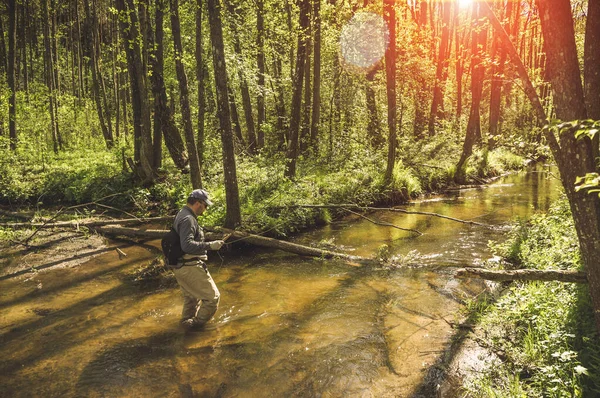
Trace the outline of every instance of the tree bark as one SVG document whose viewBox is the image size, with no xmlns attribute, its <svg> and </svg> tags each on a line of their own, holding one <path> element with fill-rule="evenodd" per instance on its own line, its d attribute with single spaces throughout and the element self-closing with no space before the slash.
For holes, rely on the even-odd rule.
<svg viewBox="0 0 600 398">
<path fill-rule="evenodd" d="M 238 59 L 237 71 L 242 97 L 242 104 L 247 131 L 248 143 L 248 150 L 251 154 L 255 152 L 257 145 L 256 132 L 248 83 L 244 73 L 242 48 L 237 27 L 237 23 L 239 23 L 239 12 L 236 7 L 232 4 L 231 0 L 224 0 L 226 6 L 231 17 L 230 22 L 230 28 L 232 32 L 234 52 L 235 52 Z"/>
<path fill-rule="evenodd" d="M 600 331 L 600 203 L 596 194 L 591 195 L 584 191 L 575 192 L 576 178 L 596 171 L 591 141 L 586 138 L 578 141 L 571 131 L 560 134 L 559 145 L 551 143 L 556 139 L 550 130 L 546 135 L 551 144 L 553 154 L 558 164 L 562 183 L 568 198 L 579 240 L 581 257 L 589 282 L 589 288 L 595 313 L 597 330 Z M 543 35 L 545 40 L 550 81 L 553 89 L 557 117 L 562 120 L 580 120 L 586 118 L 586 107 L 580 74 L 571 8 L 569 0 L 538 0 Z M 595 52 L 600 51 L 600 42 L 589 43 Z"/>
<path fill-rule="evenodd" d="M 257 81 L 258 85 L 257 102 L 257 148 L 261 149 L 265 146 L 264 125 L 266 122 L 266 114 L 265 95 L 266 91 L 265 84 L 265 57 L 264 36 L 265 32 L 264 23 L 264 0 L 257 0 L 256 4 L 257 6 L 257 64 L 258 72 Z"/>
<path fill-rule="evenodd" d="M 553 281 L 575 283 L 587 283 L 587 277 L 585 272 L 558 270 L 538 270 L 530 269 L 508 270 L 503 270 L 497 271 L 478 268 L 464 268 L 456 270 L 456 277 L 461 278 L 475 278 L 496 281 L 496 282 L 507 281 L 541 281 L 548 282 Z"/>
<path fill-rule="evenodd" d="M 183 49 L 181 39 L 179 12 L 179 4 L 178 0 L 170 0 L 171 25 L 174 44 L 174 54 L 176 70 L 180 93 L 180 102 L 185 140 L 189 157 L 191 183 L 194 190 L 202 187 L 201 170 L 192 123 L 188 89 L 187 77 L 182 60 L 183 56 Z"/>
<path fill-rule="evenodd" d="M 381 129 L 376 102 L 375 89 L 374 91 L 373 84 L 374 78 L 379 68 L 375 68 L 366 75 L 365 86 L 366 103 L 369 120 L 367 128 L 367 134 L 370 144 L 374 149 L 378 149 L 382 147 L 385 141 L 381 133 Z"/>
<path fill-rule="evenodd" d="M 387 104 L 388 138 L 388 145 L 387 166 L 384 178 L 385 183 L 388 184 L 392 183 L 393 171 L 395 166 L 397 141 L 396 130 L 396 71 L 396 25 L 395 2 L 391 0 L 384 0 L 384 18 L 387 23 L 389 31 L 389 44 L 385 54 L 386 74 Z"/>
<path fill-rule="evenodd" d="M 480 104 L 481 104 L 485 67 L 482 61 L 484 54 L 487 34 L 486 33 L 487 28 L 477 27 L 473 30 L 472 45 L 471 78 L 471 98 L 472 98 L 470 111 L 462 153 L 456 168 L 455 180 L 458 182 L 464 182 L 465 165 L 468 159 L 472 154 L 474 143 L 481 139 Z M 473 21 L 478 21 L 481 14 L 478 4 L 474 3 L 474 16 Z"/>
<path fill-rule="evenodd" d="M 149 59 L 149 65 L 152 72 L 150 77 L 152 84 L 152 88 L 154 99 L 154 129 L 162 133 L 167 149 L 177 168 L 184 172 L 189 161 L 183 140 L 179 131 L 175 123 L 173 114 L 169 106 L 164 81 L 164 31 L 163 27 L 165 0 L 157 0 L 155 6 L 155 38 L 154 49 L 151 53 Z"/>
<path fill-rule="evenodd" d="M 145 184 L 151 184 L 154 179 L 154 162 L 152 158 L 153 154 L 152 135 L 148 101 L 144 76 L 141 50 L 139 42 L 140 34 L 137 13 L 132 0 L 127 0 L 127 6 L 124 0 L 115 0 L 117 8 L 121 14 L 120 23 L 121 34 L 124 42 L 131 89 L 131 101 L 133 113 L 134 133 L 134 146 L 138 148 L 140 168 L 137 172 Z"/>
<path fill-rule="evenodd" d="M 240 147 L 245 147 L 245 141 L 242 134 L 241 125 L 236 101 L 234 92 L 230 85 L 230 81 L 228 78 L 228 84 L 227 91 L 231 117 L 231 121 L 233 125 L 233 130 L 238 143 Z"/>
<path fill-rule="evenodd" d="M 584 50 L 584 91 L 587 113 L 587 117 L 596 120 L 600 120 L 600 70 L 597 65 L 600 65 L 600 52 L 597 44 L 600 40 L 600 1 L 592 1 L 588 1 L 588 6 Z M 600 136 L 596 135 L 592 141 L 592 156 L 596 159 L 599 155 L 599 150 Z"/>
<path fill-rule="evenodd" d="M 442 31 L 437 60 L 436 71 L 436 79 L 433 93 L 433 97 L 428 126 L 428 131 L 430 136 L 434 135 L 435 131 L 436 119 L 443 117 L 443 108 L 444 90 L 448 73 L 448 62 L 450 50 L 449 44 L 451 33 L 450 27 L 451 19 L 451 2 L 443 2 L 441 6 L 442 8 Z"/>
<path fill-rule="evenodd" d="M 7 79 L 10 92 L 9 102 L 8 106 L 9 112 L 9 131 L 10 149 L 16 152 L 17 144 L 16 119 L 16 36 L 16 23 L 17 13 L 16 0 L 8 0 L 8 61 L 8 67 L 7 69 L 8 75 Z M 43 1 L 45 5 L 47 0 Z"/>
<path fill-rule="evenodd" d="M 276 89 L 274 90 L 276 94 L 276 113 L 277 115 L 276 128 L 278 135 L 278 149 L 282 149 L 286 147 L 287 141 L 286 127 L 285 124 L 286 119 L 285 102 L 285 94 L 282 75 L 282 54 L 276 53 L 273 62 L 273 66 Z"/>
<path fill-rule="evenodd" d="M 304 76 L 303 111 L 300 138 L 300 150 L 303 154 L 307 149 L 310 143 L 311 107 L 312 96 L 311 85 L 311 45 L 310 40 L 307 46 L 306 57 L 304 67 L 305 67 Z M 306 33 L 310 36 L 310 32 Z"/>
<path fill-rule="evenodd" d="M 205 96 L 206 86 L 205 82 L 206 70 L 206 64 L 203 47 L 203 32 L 202 28 L 203 12 L 203 0 L 197 0 L 195 20 L 196 24 L 195 31 L 196 39 L 195 48 L 196 70 L 198 105 L 198 113 L 197 120 L 198 124 L 197 141 L 197 149 L 200 168 L 202 170 L 204 166 L 205 138 L 205 128 L 206 100 Z"/>
<path fill-rule="evenodd" d="M 539 123 L 546 121 L 546 115 L 538 95 L 528 75 L 527 70 L 524 65 L 515 46 L 513 44 L 508 34 L 490 7 L 487 2 L 481 2 L 482 11 L 487 15 L 494 30 L 498 34 L 504 48 L 507 52 L 511 59 L 519 77 L 522 82 L 524 90 L 533 108 Z M 516 28 L 512 31 L 516 33 Z"/>
<path fill-rule="evenodd" d="M 286 163 L 285 176 L 288 178 L 295 178 L 296 174 L 296 167 L 299 149 L 299 133 L 301 113 L 302 91 L 302 85 L 304 76 L 307 47 L 307 34 L 309 23 L 309 14 L 310 0 L 300 0 L 300 7 L 298 40 L 298 44 L 293 83 L 293 90 L 290 117 L 290 123 L 288 135 L 288 146 L 286 154 Z"/>
<path fill-rule="evenodd" d="M 98 20 L 96 6 L 92 4 L 93 11 L 90 11 L 90 6 L 88 1 L 84 1 L 84 6 L 87 20 L 90 21 L 91 40 L 90 51 L 90 65 L 92 73 L 92 87 L 94 99 L 101 128 L 107 148 L 110 149 L 114 146 L 114 138 L 112 132 L 111 116 L 107 104 L 105 93 L 100 82 L 102 78 L 98 59 L 100 51 L 100 43 L 98 35 Z M 101 98 L 104 98 L 104 108 L 103 106 Z"/>
<path fill-rule="evenodd" d="M 54 152 L 58 153 L 59 149 L 58 140 L 57 124 L 55 119 L 56 115 L 55 109 L 56 105 L 55 100 L 54 83 L 55 83 L 54 79 L 52 55 L 51 44 L 49 20 L 50 20 L 50 16 L 48 4 L 48 0 L 42 0 L 42 11 L 44 16 L 42 22 L 43 26 L 44 46 L 45 51 L 44 54 L 44 62 L 46 82 L 48 89 L 48 100 L 51 122 L 51 126 L 50 126 Z"/>
<path fill-rule="evenodd" d="M 213 64 L 217 97 L 218 114 L 223 156 L 224 176 L 226 199 L 226 206 L 225 227 L 234 228 L 241 223 L 241 212 L 240 208 L 235 155 L 234 148 L 233 135 L 229 111 L 227 87 L 227 73 L 224 49 L 221 15 L 221 8 L 219 0 L 208 0 L 208 10 L 210 26 L 210 32 L 213 55 Z"/>
<path fill-rule="evenodd" d="M 4 73 L 8 71 L 7 61 L 7 57 L 4 26 L 3 24 L 3 20 L 4 19 L 0 18 L 0 73 Z"/>
<path fill-rule="evenodd" d="M 312 116 L 310 132 L 310 146 L 315 154 L 318 152 L 318 146 L 320 119 L 320 113 L 321 99 L 320 95 L 321 85 L 321 14 L 320 10 L 321 4 L 321 0 L 313 0 L 313 19 L 314 23 L 313 50 L 314 55 L 313 64 L 313 88 L 312 111 Z"/>
</svg>

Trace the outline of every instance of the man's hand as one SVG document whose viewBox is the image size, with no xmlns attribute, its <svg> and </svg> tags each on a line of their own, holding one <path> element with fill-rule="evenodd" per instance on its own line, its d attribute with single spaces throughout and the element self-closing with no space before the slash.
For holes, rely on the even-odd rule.
<svg viewBox="0 0 600 398">
<path fill-rule="evenodd" d="M 222 240 L 215 240 L 217 241 L 213 241 L 209 242 L 210 249 L 213 250 L 218 250 L 223 246 L 225 242 Z"/>
</svg>

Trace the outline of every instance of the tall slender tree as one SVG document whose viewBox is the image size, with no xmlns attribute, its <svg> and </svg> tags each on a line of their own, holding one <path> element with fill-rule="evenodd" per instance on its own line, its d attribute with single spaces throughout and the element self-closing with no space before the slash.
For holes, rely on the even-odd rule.
<svg viewBox="0 0 600 398">
<path fill-rule="evenodd" d="M 241 224 L 241 213 L 239 199 L 239 190 L 237 180 L 237 173 L 233 138 L 233 134 L 229 112 L 228 95 L 227 89 L 228 85 L 226 63 L 224 50 L 223 33 L 221 15 L 221 6 L 219 0 L 208 0 L 208 9 L 213 58 L 213 64 L 217 97 L 218 115 L 221 138 L 223 156 L 224 176 L 226 199 L 226 206 L 225 227 L 234 228 Z"/>
<path fill-rule="evenodd" d="M 392 182 L 393 174 L 396 158 L 397 137 L 396 90 L 396 25 L 395 0 L 384 0 L 384 18 L 387 24 L 389 31 L 389 42 L 385 56 L 386 72 L 387 106 L 388 136 L 388 146 L 387 165 L 384 177 L 384 181 L 388 184 Z"/>
<path fill-rule="evenodd" d="M 310 131 L 310 145 L 314 153 L 316 153 L 318 149 L 318 144 L 320 120 L 321 92 L 321 9 L 321 0 L 313 0 L 313 19 L 314 23 L 313 46 L 313 82 L 312 117 Z"/>
<path fill-rule="evenodd" d="M 265 83 L 265 75 L 266 71 L 265 60 L 265 42 L 264 38 L 265 34 L 264 15 L 264 0 L 256 0 L 257 12 L 257 66 L 258 70 L 257 83 L 258 87 L 257 94 L 257 146 L 259 149 L 263 148 L 265 144 L 264 129 L 264 125 L 266 122 L 266 115 L 265 94 L 266 90 Z"/>
<path fill-rule="evenodd" d="M 194 189 L 202 188 L 201 170 L 191 118 L 191 112 L 189 100 L 188 86 L 187 77 L 183 63 L 183 49 L 181 39 L 181 35 L 179 13 L 179 4 L 178 0 L 170 0 L 170 9 L 172 34 L 174 42 L 174 55 L 180 94 L 180 103 L 183 125 L 185 139 L 189 156 L 190 172 L 191 182 Z"/>
<path fill-rule="evenodd" d="M 198 101 L 197 105 L 198 109 L 197 121 L 198 125 L 197 140 L 198 159 L 201 171 L 203 169 L 204 159 L 205 135 L 205 127 L 206 101 L 205 93 L 206 89 L 205 81 L 206 71 L 206 63 L 204 55 L 203 42 L 203 31 L 202 27 L 203 15 L 203 0 L 197 0 L 196 4 L 195 23 L 196 23 L 195 30 L 196 41 L 195 46 L 196 70 L 197 89 L 198 93 L 197 95 Z"/>
<path fill-rule="evenodd" d="M 45 50 L 44 55 L 44 59 L 46 84 L 48 88 L 48 101 L 51 120 L 51 134 L 54 152 L 58 153 L 59 149 L 58 128 L 56 108 L 55 85 L 55 76 L 53 66 L 53 53 L 51 45 L 50 16 L 48 0 L 42 0 L 42 7 L 43 16 L 42 20 L 43 26 L 44 46 Z"/>
<path fill-rule="evenodd" d="M 240 21 L 240 11 L 232 2 L 232 0 L 223 0 L 227 8 L 230 15 L 230 27 L 232 34 L 234 51 L 238 59 L 238 64 L 237 71 L 241 94 L 242 94 L 242 105 L 246 126 L 248 141 L 248 149 L 250 153 L 254 152 L 257 146 L 256 131 L 248 82 L 244 72 L 242 47 L 239 33 L 237 25 Z"/>
<path fill-rule="evenodd" d="M 114 139 L 112 129 L 112 123 L 110 111 L 108 107 L 104 85 L 101 81 L 102 77 L 99 65 L 100 46 L 97 12 L 95 4 L 92 4 L 92 9 L 90 12 L 90 6 L 88 1 L 84 1 L 84 5 L 86 17 L 90 23 L 88 26 L 91 31 L 90 60 L 90 66 L 92 73 L 92 89 L 101 128 L 107 148 L 111 149 L 114 143 Z"/>
<path fill-rule="evenodd" d="M 10 92 L 9 105 L 9 132 L 10 146 L 11 150 L 15 151 L 17 146 L 16 117 L 16 36 L 16 29 L 17 9 L 15 0 L 8 0 L 8 15 L 9 19 L 8 28 L 8 67 L 7 71 L 8 75 L 8 83 Z"/>
<path fill-rule="evenodd" d="M 131 102 L 133 114 L 134 134 L 134 147 L 139 148 L 133 152 L 137 155 L 134 160 L 139 163 L 139 167 L 135 163 L 134 170 L 145 184 L 149 184 L 153 182 L 155 175 L 153 156 L 152 134 L 147 93 L 143 71 L 143 67 L 140 43 L 141 39 L 137 13 L 133 0 L 115 0 L 117 10 L 120 12 L 120 28 L 127 58 L 127 66 L 130 80 Z"/>
<path fill-rule="evenodd" d="M 483 26 L 477 26 L 472 33 L 472 47 L 471 70 L 471 105 L 464 143 L 462 153 L 456 167 L 455 179 L 460 182 L 464 179 L 464 167 L 468 159 L 472 154 L 474 143 L 481 139 L 481 128 L 480 111 L 482 96 L 485 67 L 483 60 L 487 38 L 487 28 Z M 473 20 L 481 23 L 480 18 L 479 4 L 473 4 Z"/>
<path fill-rule="evenodd" d="M 308 38 L 307 35 L 309 24 L 309 20 L 310 0 L 300 0 L 298 43 L 293 82 L 293 89 L 288 137 L 288 147 L 286 153 L 286 163 L 285 176 L 293 179 L 296 175 L 296 165 L 299 152 L 299 132 L 301 113 L 302 91 L 302 86 L 304 77 Z"/>
<path fill-rule="evenodd" d="M 162 133 L 167 148 L 171 157 L 178 168 L 183 171 L 187 166 L 189 161 L 185 146 L 180 133 L 174 121 L 174 117 L 171 108 L 169 107 L 164 80 L 164 31 L 163 26 L 164 16 L 165 0 L 157 0 L 155 6 L 155 38 L 154 48 L 149 57 L 149 65 L 152 72 L 150 77 L 152 84 L 152 88 L 154 99 L 154 129 Z"/>
<path fill-rule="evenodd" d="M 435 124 L 437 119 L 443 117 L 443 101 L 448 70 L 450 49 L 450 39 L 452 34 L 451 27 L 451 19 L 452 3 L 446 1 L 441 3 L 442 11 L 442 32 L 438 52 L 438 56 L 436 60 L 436 79 L 433 92 L 433 97 L 428 126 L 428 131 L 430 136 L 435 133 Z"/>
</svg>

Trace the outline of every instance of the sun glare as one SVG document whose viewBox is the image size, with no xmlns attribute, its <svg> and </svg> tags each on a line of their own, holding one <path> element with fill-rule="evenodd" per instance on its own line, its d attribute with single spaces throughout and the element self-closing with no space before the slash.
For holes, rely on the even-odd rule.
<svg viewBox="0 0 600 398">
<path fill-rule="evenodd" d="M 457 0 L 458 2 L 459 7 L 465 9 L 463 8 L 467 8 L 472 4 L 473 0 Z"/>
</svg>

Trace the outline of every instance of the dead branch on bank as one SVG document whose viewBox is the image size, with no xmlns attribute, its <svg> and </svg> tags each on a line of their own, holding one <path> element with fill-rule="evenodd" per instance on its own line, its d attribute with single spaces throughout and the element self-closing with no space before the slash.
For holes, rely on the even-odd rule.
<svg viewBox="0 0 600 398">
<path fill-rule="evenodd" d="M 0 227 L 7 228 L 12 228 L 16 229 L 21 228 L 66 228 L 71 227 L 75 228 L 82 227 L 93 227 L 107 225 L 126 225 L 142 223 L 165 222 L 169 222 L 173 220 L 175 216 L 170 216 L 166 217 L 155 217 L 141 218 L 119 219 L 104 220 L 91 218 L 67 221 L 36 223 L 27 222 L 17 223 L 0 223 Z"/>
<path fill-rule="evenodd" d="M 441 218 L 461 223 L 489 228 L 492 229 L 496 228 L 495 226 L 488 224 L 465 220 L 458 219 L 437 213 L 410 210 L 395 208 L 385 208 L 362 206 L 351 204 L 337 204 L 331 205 L 295 205 L 281 206 L 278 208 L 316 208 L 314 209 L 322 208 L 341 209 L 345 210 L 350 209 L 355 209 L 373 211 L 382 211 L 397 212 L 406 214 L 410 214 L 430 216 Z"/>
<path fill-rule="evenodd" d="M 459 278 L 475 278 L 496 281 L 553 281 L 573 283 L 588 283 L 586 272 L 558 270 L 539 270 L 529 269 L 507 270 L 490 270 L 470 267 L 457 270 L 455 275 Z"/>
<path fill-rule="evenodd" d="M 393 228 L 418 234 L 419 236 L 423 235 L 423 233 L 417 230 L 413 229 L 405 228 L 389 223 L 376 220 L 374 220 L 361 214 L 345 208 L 343 209 L 362 218 L 376 225 L 393 227 Z"/>
</svg>

